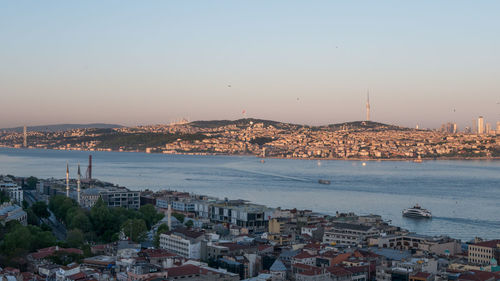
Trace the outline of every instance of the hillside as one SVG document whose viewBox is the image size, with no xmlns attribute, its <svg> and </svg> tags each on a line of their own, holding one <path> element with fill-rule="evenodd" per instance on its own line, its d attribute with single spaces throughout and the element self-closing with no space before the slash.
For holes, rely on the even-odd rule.
<svg viewBox="0 0 500 281">
<path fill-rule="evenodd" d="M 245 119 L 231 120 L 220 120 L 198 121 L 194 121 L 188 124 L 194 127 L 205 128 L 215 128 L 225 126 L 234 125 L 238 127 L 247 127 L 252 121 L 254 124 L 259 123 L 263 123 L 265 127 L 271 125 L 278 128 L 287 128 L 304 127 L 301 125 L 293 124 L 280 122 L 276 121 L 259 119 L 251 118 L 243 118 Z"/>
</svg>

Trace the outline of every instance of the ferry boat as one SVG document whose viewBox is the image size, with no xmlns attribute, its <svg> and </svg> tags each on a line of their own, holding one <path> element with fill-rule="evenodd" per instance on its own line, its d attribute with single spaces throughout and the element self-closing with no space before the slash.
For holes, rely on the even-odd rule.
<svg viewBox="0 0 500 281">
<path fill-rule="evenodd" d="M 412 208 L 404 209 L 402 213 L 404 217 L 415 218 L 432 218 L 432 215 L 430 211 L 426 209 L 422 208 L 417 204 Z"/>
</svg>

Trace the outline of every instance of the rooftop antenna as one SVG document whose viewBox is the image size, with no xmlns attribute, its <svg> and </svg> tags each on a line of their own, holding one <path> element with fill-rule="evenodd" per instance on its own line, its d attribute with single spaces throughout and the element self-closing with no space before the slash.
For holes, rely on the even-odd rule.
<svg viewBox="0 0 500 281">
<path fill-rule="evenodd" d="M 370 107 L 369 94 L 369 90 L 367 90 L 367 94 L 366 109 L 366 121 L 370 121 Z"/>
</svg>

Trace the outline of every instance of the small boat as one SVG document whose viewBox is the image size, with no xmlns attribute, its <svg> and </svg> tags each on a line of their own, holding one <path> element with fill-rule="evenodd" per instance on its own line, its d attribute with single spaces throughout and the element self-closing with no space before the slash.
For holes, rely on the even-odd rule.
<svg viewBox="0 0 500 281">
<path fill-rule="evenodd" d="M 404 209 L 402 213 L 404 217 L 415 218 L 432 218 L 432 215 L 430 211 L 421 207 L 417 204 L 412 208 Z"/>
<path fill-rule="evenodd" d="M 323 184 L 327 185 L 331 184 L 331 181 L 329 180 L 319 179 L 318 182 L 319 184 Z"/>
</svg>

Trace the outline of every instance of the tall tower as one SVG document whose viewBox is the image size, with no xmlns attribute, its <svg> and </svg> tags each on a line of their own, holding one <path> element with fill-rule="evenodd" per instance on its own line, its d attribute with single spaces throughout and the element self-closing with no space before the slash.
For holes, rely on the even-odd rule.
<svg viewBox="0 0 500 281">
<path fill-rule="evenodd" d="M 66 177 L 66 196 L 69 197 L 69 189 L 70 191 L 69 184 L 69 166 L 67 162 Z"/>
<path fill-rule="evenodd" d="M 27 147 L 27 128 L 25 125 L 23 128 L 23 147 Z"/>
<path fill-rule="evenodd" d="M 367 91 L 367 95 L 366 108 L 366 121 L 370 121 L 370 108 L 369 95 L 369 91 Z"/>
<path fill-rule="evenodd" d="M 81 190 L 80 188 L 81 182 L 81 178 L 80 165 L 78 164 L 77 181 L 77 201 L 80 206 L 80 194 Z"/>
<path fill-rule="evenodd" d="M 483 116 L 479 116 L 477 123 L 477 133 L 480 134 L 484 134 L 484 118 Z"/>
</svg>

